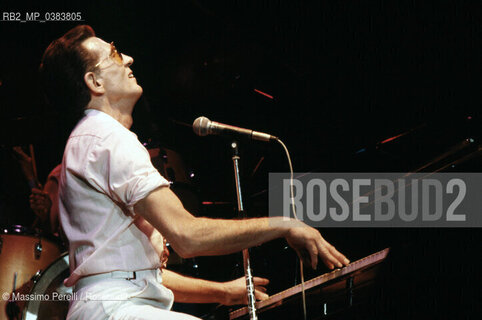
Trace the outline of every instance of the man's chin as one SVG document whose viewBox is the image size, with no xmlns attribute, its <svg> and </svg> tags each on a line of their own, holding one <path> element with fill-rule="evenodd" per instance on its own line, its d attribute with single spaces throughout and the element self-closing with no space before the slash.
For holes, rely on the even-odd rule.
<svg viewBox="0 0 482 320">
<path fill-rule="evenodd" d="M 135 95 L 137 99 L 139 99 L 143 93 L 143 88 L 139 85 L 137 85 L 137 87 L 133 94 L 134 95 Z"/>
</svg>

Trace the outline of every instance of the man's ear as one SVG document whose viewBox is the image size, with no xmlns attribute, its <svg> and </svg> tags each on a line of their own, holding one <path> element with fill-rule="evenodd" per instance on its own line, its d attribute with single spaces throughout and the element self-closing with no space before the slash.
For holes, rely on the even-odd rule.
<svg viewBox="0 0 482 320">
<path fill-rule="evenodd" d="M 101 95 L 101 94 L 105 93 L 105 89 L 103 86 L 103 81 L 101 78 L 97 77 L 95 73 L 93 72 L 87 72 L 84 76 L 84 81 L 89 89 L 89 90 L 95 94 Z"/>
</svg>

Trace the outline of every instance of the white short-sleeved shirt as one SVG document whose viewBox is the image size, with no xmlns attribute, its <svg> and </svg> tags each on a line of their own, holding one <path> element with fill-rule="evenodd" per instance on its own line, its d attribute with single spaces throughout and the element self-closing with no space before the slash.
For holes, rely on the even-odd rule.
<svg viewBox="0 0 482 320">
<path fill-rule="evenodd" d="M 61 225 L 69 241 L 69 251 L 71 275 L 64 283 L 68 286 L 73 285 L 83 276 L 114 271 L 132 271 L 156 268 L 160 266 L 159 257 L 146 236 L 133 223 L 135 215 L 133 206 L 155 189 L 169 184 L 152 165 L 148 152 L 135 135 L 116 120 L 105 113 L 91 109 L 86 111 L 86 115 L 78 124 L 69 137 L 64 153 L 59 184 L 59 210 Z"/>
</svg>

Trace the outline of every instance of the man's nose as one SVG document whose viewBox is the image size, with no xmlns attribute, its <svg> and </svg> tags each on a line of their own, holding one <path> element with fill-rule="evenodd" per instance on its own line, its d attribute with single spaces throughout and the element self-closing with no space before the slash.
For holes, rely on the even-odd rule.
<svg viewBox="0 0 482 320">
<path fill-rule="evenodd" d="M 123 56 L 124 65 L 127 67 L 131 66 L 132 65 L 134 61 L 133 58 L 125 54 L 122 54 Z"/>
</svg>

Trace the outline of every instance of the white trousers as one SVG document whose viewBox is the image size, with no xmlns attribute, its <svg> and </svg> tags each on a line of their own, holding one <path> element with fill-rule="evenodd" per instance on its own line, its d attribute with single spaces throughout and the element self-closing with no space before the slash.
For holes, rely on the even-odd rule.
<svg viewBox="0 0 482 320">
<path fill-rule="evenodd" d="M 186 314 L 170 311 L 173 301 L 173 296 L 172 292 L 161 284 L 162 279 L 158 270 L 152 272 L 132 280 L 118 279 L 102 279 L 81 287 L 74 290 L 73 299 L 71 300 L 67 320 L 99 320 L 103 319 L 114 320 L 128 320 L 132 319 L 147 320 L 155 319 L 158 320 L 200 320 L 197 318 Z"/>
</svg>

